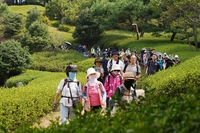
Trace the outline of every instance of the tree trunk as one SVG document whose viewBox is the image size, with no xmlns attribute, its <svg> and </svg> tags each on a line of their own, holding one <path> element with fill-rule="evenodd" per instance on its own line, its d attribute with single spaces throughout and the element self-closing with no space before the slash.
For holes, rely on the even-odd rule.
<svg viewBox="0 0 200 133">
<path fill-rule="evenodd" d="M 194 38 L 194 42 L 196 49 L 197 52 L 198 50 L 198 44 L 197 31 L 197 26 L 196 22 L 193 22 L 193 30 Z"/>
<path fill-rule="evenodd" d="M 140 33 L 140 37 L 143 37 L 144 35 L 144 31 L 143 29 Z"/>
<path fill-rule="evenodd" d="M 171 37 L 170 41 L 173 41 L 177 33 L 178 32 L 173 32 L 173 33 Z"/>
<path fill-rule="evenodd" d="M 184 29 L 186 36 L 189 46 L 189 47 L 192 52 L 192 47 L 189 37 L 188 33 L 186 28 Z"/>
<path fill-rule="evenodd" d="M 135 23 L 131 25 L 134 26 L 136 30 L 137 38 L 138 41 L 140 39 L 138 27 L 136 23 Z"/>
</svg>

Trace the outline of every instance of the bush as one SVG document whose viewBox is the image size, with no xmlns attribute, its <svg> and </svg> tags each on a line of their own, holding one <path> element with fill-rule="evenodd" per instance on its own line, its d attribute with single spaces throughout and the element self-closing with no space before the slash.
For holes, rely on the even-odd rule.
<svg viewBox="0 0 200 133">
<path fill-rule="evenodd" d="M 60 24 L 58 28 L 59 30 L 67 32 L 71 29 L 66 25 L 64 24 Z"/>
<path fill-rule="evenodd" d="M 48 17 L 44 16 L 43 15 L 42 20 L 46 25 L 51 26 L 51 22 Z"/>
<path fill-rule="evenodd" d="M 70 63 L 77 64 L 79 68 L 78 69 L 79 71 L 82 71 L 81 67 L 78 62 L 79 62 L 86 59 L 83 55 L 77 52 L 75 52 L 72 50 L 68 50 L 67 52 L 65 51 L 57 51 L 51 52 L 45 51 L 47 52 L 37 53 L 33 54 L 32 59 L 33 59 L 33 63 L 31 67 L 31 69 L 38 70 L 46 71 L 57 72 L 64 72 L 66 68 L 66 66 Z M 79 69 L 80 67 L 80 70 Z"/>
<path fill-rule="evenodd" d="M 145 82 L 145 87 L 146 85 L 149 89 L 146 90 L 150 92 L 148 96 L 146 96 L 150 99 L 153 98 L 153 99 L 163 95 L 168 97 L 169 98 L 178 97 L 183 93 L 185 93 L 191 90 L 198 88 L 200 85 L 200 60 L 199 62 L 200 55 L 195 57 L 194 57 L 177 66 L 174 66 L 165 70 L 159 72 L 154 75 L 148 77 Z"/>
</svg>

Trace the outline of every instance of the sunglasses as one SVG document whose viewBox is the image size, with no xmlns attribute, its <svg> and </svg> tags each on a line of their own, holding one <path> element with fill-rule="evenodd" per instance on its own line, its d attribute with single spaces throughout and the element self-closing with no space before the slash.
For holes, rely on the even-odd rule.
<svg viewBox="0 0 200 133">
<path fill-rule="evenodd" d="M 120 70 L 113 70 L 113 72 L 120 72 Z"/>
</svg>

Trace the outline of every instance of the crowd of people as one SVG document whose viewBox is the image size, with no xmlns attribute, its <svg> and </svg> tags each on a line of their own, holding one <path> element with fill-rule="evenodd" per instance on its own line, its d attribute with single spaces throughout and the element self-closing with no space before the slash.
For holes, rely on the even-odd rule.
<svg viewBox="0 0 200 133">
<path fill-rule="evenodd" d="M 110 109 L 111 114 L 114 114 L 119 106 L 123 106 L 125 102 L 129 103 L 132 101 L 137 99 L 136 89 L 137 87 L 137 81 L 141 76 L 141 71 L 140 64 L 144 64 L 146 67 L 146 74 L 149 75 L 153 74 L 160 70 L 166 69 L 175 64 L 179 64 L 180 62 L 177 55 L 172 59 L 172 54 L 167 55 L 166 53 L 162 54 L 158 54 L 154 49 L 150 50 L 142 49 L 138 54 L 136 48 L 131 52 L 129 47 L 127 50 L 121 49 L 120 51 L 116 50 L 111 51 L 106 49 L 102 54 L 102 60 L 99 56 L 94 58 L 94 65 L 87 69 L 86 80 L 82 87 L 79 81 L 76 77 L 77 71 L 78 71 L 76 65 L 71 65 L 67 66 L 66 71 L 67 78 L 61 80 L 58 86 L 55 97 L 53 107 L 56 109 L 59 95 L 61 95 L 60 106 L 61 116 L 61 123 L 66 123 L 67 119 L 73 120 L 75 117 L 73 110 L 76 109 L 76 103 L 83 103 L 83 110 L 86 114 L 89 110 L 90 111 L 96 112 L 97 110 L 106 108 Z M 94 51 L 92 48 L 90 52 Z"/>
</svg>

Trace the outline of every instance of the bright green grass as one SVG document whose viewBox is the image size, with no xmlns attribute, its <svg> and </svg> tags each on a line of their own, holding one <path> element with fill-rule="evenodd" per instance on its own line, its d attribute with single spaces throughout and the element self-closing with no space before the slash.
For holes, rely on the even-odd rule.
<svg viewBox="0 0 200 133">
<path fill-rule="evenodd" d="M 45 8 L 41 6 L 37 5 L 22 5 L 18 6 L 7 6 L 10 8 L 8 9 L 15 13 L 18 13 L 23 14 L 24 17 L 27 17 L 27 12 L 31 10 L 31 9 L 36 7 L 40 10 L 41 14 L 43 14 L 45 10 Z"/>
<path fill-rule="evenodd" d="M 72 36 L 72 32 L 70 29 L 71 32 L 67 32 L 59 31 L 57 28 L 53 27 L 49 27 L 49 31 L 51 36 L 58 36 L 62 37 L 65 41 L 69 41 L 70 42 L 74 41 L 73 37 Z"/>
</svg>

